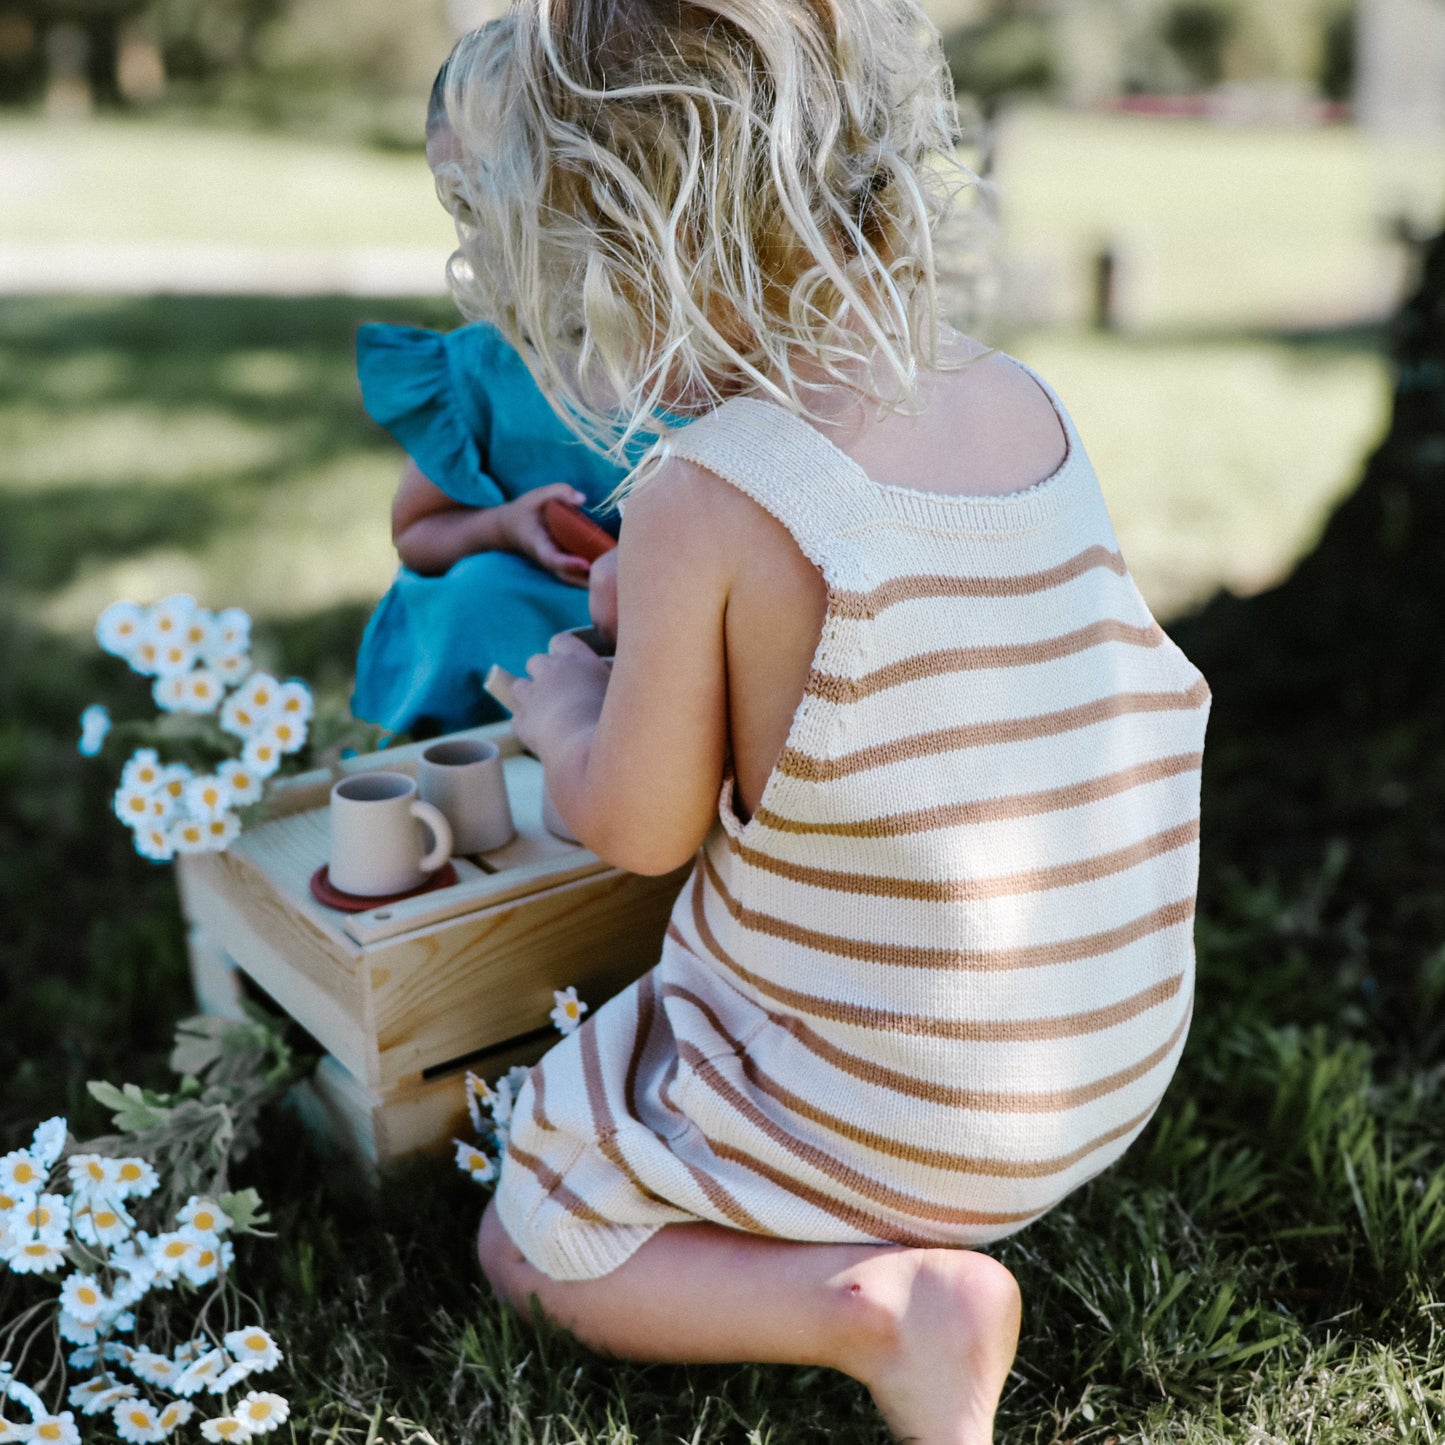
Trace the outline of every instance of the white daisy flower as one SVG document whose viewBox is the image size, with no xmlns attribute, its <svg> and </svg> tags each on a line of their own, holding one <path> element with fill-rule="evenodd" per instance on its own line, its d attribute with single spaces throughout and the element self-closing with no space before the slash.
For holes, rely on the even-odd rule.
<svg viewBox="0 0 1445 1445">
<path fill-rule="evenodd" d="M 458 1140 L 453 1140 L 456 1147 L 456 1163 L 459 1169 L 469 1174 L 473 1181 L 484 1184 L 492 1181 L 498 1173 L 496 1161 L 481 1149 Z"/>
<path fill-rule="evenodd" d="M 176 1394 L 185 1397 L 190 1397 L 207 1387 L 226 1370 L 230 1362 L 222 1349 L 211 1349 L 186 1365 L 172 1386 Z"/>
<path fill-rule="evenodd" d="M 250 1427 L 233 1415 L 226 1415 L 201 1422 L 201 1432 L 206 1440 L 224 1445 L 228 1442 L 240 1442 L 248 1440 L 252 1433 Z"/>
<path fill-rule="evenodd" d="M 514 1100 L 519 1096 L 522 1086 L 530 1077 L 533 1070 L 531 1066 L 517 1065 L 510 1068 L 504 1078 Z"/>
<path fill-rule="evenodd" d="M 13 1227 L 22 1230 L 59 1248 L 64 1246 L 69 1228 L 69 1210 L 64 1196 L 52 1193 L 42 1193 L 10 1214 L 9 1221 Z"/>
<path fill-rule="evenodd" d="M 210 660 L 210 668 L 226 687 L 234 687 L 240 684 L 252 671 L 252 663 L 249 653 L 242 652 L 235 654 L 217 657 Z"/>
<path fill-rule="evenodd" d="M 113 1409 L 112 1416 L 117 1434 L 122 1440 L 135 1445 L 155 1445 L 166 1438 L 168 1431 L 161 1423 L 160 1411 L 147 1400 L 133 1399 L 122 1402 Z"/>
<path fill-rule="evenodd" d="M 177 1232 L 159 1235 L 151 1246 L 151 1257 L 156 1266 L 158 1273 L 174 1279 L 186 1261 L 198 1252 L 199 1246 L 191 1239 Z"/>
<path fill-rule="evenodd" d="M 140 1301 L 149 1292 L 155 1277 L 153 1272 L 148 1278 L 128 1273 L 114 1281 L 111 1290 L 111 1300 L 113 1305 L 121 1308 L 128 1309 Z"/>
<path fill-rule="evenodd" d="M 16 1421 L 10 1421 L 0 1409 L 0 1445 L 12 1445 L 12 1442 L 20 1442 L 27 1439 L 28 1427 Z"/>
<path fill-rule="evenodd" d="M 117 600 L 100 614 L 95 626 L 95 636 L 101 648 L 111 655 L 128 658 L 141 636 L 147 619 L 145 610 L 133 602 Z"/>
<path fill-rule="evenodd" d="M 27 1436 L 32 1445 L 80 1445 L 80 1434 L 72 1412 L 68 1411 L 55 1415 L 43 1415 L 30 1425 Z"/>
<path fill-rule="evenodd" d="M 153 791 L 122 783 L 113 796 L 112 809 L 116 817 L 129 827 L 138 828 L 151 821 L 151 805 Z"/>
<path fill-rule="evenodd" d="M 136 1223 L 118 1202 L 98 1195 L 86 1195 L 71 1204 L 71 1227 L 79 1241 L 102 1248 L 112 1248 L 128 1238 Z"/>
<path fill-rule="evenodd" d="M 101 1332 L 98 1324 L 83 1324 L 66 1311 L 62 1310 L 58 1315 L 58 1329 L 62 1339 L 70 1343 L 84 1348 L 98 1346 Z M 96 1358 L 100 1358 L 97 1351 Z"/>
<path fill-rule="evenodd" d="M 209 847 L 208 832 L 204 823 L 199 821 L 186 819 L 171 825 L 168 834 L 170 842 L 175 851 L 180 854 L 194 854 L 207 851 Z"/>
<path fill-rule="evenodd" d="M 251 625 L 251 619 L 243 609 L 233 607 L 225 609 L 215 615 L 212 620 L 209 639 L 205 651 L 207 659 L 213 666 L 220 658 L 231 658 L 243 655 L 249 650 Z"/>
<path fill-rule="evenodd" d="M 266 1371 L 272 1369 L 284 1358 L 284 1354 L 266 1329 L 259 1324 L 228 1332 L 224 1337 L 225 1347 L 238 1361 L 251 1361 L 255 1370 Z"/>
<path fill-rule="evenodd" d="M 207 820 L 204 825 L 207 839 L 207 847 L 212 851 L 224 851 L 241 833 L 241 825 L 239 815 L 227 811 L 219 817 Z"/>
<path fill-rule="evenodd" d="M 182 639 L 199 655 L 204 655 L 211 645 L 212 634 L 215 628 L 215 615 L 207 609 L 197 606 L 182 628 Z"/>
<path fill-rule="evenodd" d="M 78 1347 L 71 1351 L 67 1358 L 68 1364 L 73 1368 L 79 1370 L 94 1368 L 100 1360 L 100 1350 L 95 1346 Z"/>
<path fill-rule="evenodd" d="M 8 1365 L 4 1368 L 7 1374 L 4 1380 L 5 1391 L 9 1397 L 28 1411 L 34 1421 L 46 1416 L 48 1413 L 44 1404 L 37 1392 L 22 1382 L 10 1377 L 11 1369 Z"/>
<path fill-rule="evenodd" d="M 114 1194 L 118 1183 L 118 1161 L 110 1157 L 91 1153 L 73 1155 L 65 1162 L 73 1193 L 79 1197 Z"/>
<path fill-rule="evenodd" d="M 168 1434 L 188 1422 L 195 1412 L 195 1407 L 189 1401 L 175 1400 L 166 1406 L 160 1416 L 160 1423 Z"/>
<path fill-rule="evenodd" d="M 258 801 L 263 793 L 263 778 L 239 760 L 229 760 L 219 765 L 217 773 L 228 786 L 232 805 L 244 805 Z"/>
<path fill-rule="evenodd" d="M 252 703 L 244 688 L 226 699 L 220 708 L 219 721 L 222 729 L 243 740 L 249 739 L 265 727 L 267 720 L 266 714 Z"/>
<path fill-rule="evenodd" d="M 145 1198 L 154 1192 L 159 1183 L 158 1175 L 150 1163 L 140 1157 L 126 1157 L 114 1161 L 119 1197 Z"/>
<path fill-rule="evenodd" d="M 264 728 L 261 732 L 247 739 L 242 749 L 242 762 L 253 771 L 263 777 L 268 777 L 279 768 L 282 758 L 282 750 L 268 728 Z"/>
<path fill-rule="evenodd" d="M 465 1092 L 467 1111 L 474 1131 L 480 1134 L 484 1127 L 481 1115 L 481 1105 L 489 1101 L 494 1092 L 490 1084 L 478 1075 L 468 1071 L 465 1077 Z"/>
<path fill-rule="evenodd" d="M 515 1101 L 514 1094 L 508 1079 L 503 1078 L 498 1080 L 492 1091 L 491 1096 L 486 1102 L 491 1116 L 493 1126 L 503 1128 L 509 1126 Z"/>
<path fill-rule="evenodd" d="M 217 1395 L 225 1394 L 236 1385 L 256 1372 L 256 1367 L 252 1362 L 242 1361 L 233 1363 L 208 1386 L 208 1392 Z"/>
<path fill-rule="evenodd" d="M 163 824 L 149 823 L 133 832 L 136 851 L 143 857 L 151 861 L 161 863 L 171 862 L 175 855 L 175 848 L 170 836 L 169 826 Z"/>
<path fill-rule="evenodd" d="M 281 685 L 275 677 L 266 673 L 258 672 L 251 675 L 235 695 L 259 717 L 269 718 L 277 708 L 280 696 Z"/>
<path fill-rule="evenodd" d="M 217 710 L 224 696 L 225 681 L 214 668 L 199 667 L 183 675 L 182 680 L 184 691 L 184 710 L 195 715 L 208 715 Z"/>
<path fill-rule="evenodd" d="M 188 594 L 174 594 L 152 605 L 147 621 L 150 632 L 159 641 L 179 640 L 184 638 L 186 628 L 198 610 L 196 599 Z"/>
<path fill-rule="evenodd" d="M 159 640 L 155 664 L 155 674 L 161 678 L 178 678 L 190 671 L 197 661 L 196 649 L 189 646 L 180 636 Z"/>
<path fill-rule="evenodd" d="M 9 1239 L 2 1257 L 14 1274 L 40 1274 L 51 1273 L 66 1263 L 66 1256 L 50 1238 L 31 1238 L 27 1239 Z"/>
<path fill-rule="evenodd" d="M 144 748 L 135 750 L 122 769 L 121 780 L 124 785 L 137 787 L 148 790 L 158 787 L 162 779 L 163 769 L 158 752 L 154 749 Z"/>
<path fill-rule="evenodd" d="M 152 687 L 152 698 L 157 708 L 163 712 L 175 713 L 187 711 L 187 693 L 185 677 L 181 673 L 158 677 Z"/>
<path fill-rule="evenodd" d="M 60 1304 L 82 1323 L 95 1325 L 110 1303 L 101 1287 L 91 1275 L 77 1271 L 69 1276 L 62 1285 L 59 1298 Z"/>
<path fill-rule="evenodd" d="M 293 679 L 277 687 L 274 705 L 274 716 L 283 717 L 304 725 L 310 721 L 314 712 L 314 700 L 310 688 L 301 680 Z"/>
<path fill-rule="evenodd" d="M 233 1221 L 214 1200 L 206 1196 L 192 1195 L 176 1214 L 176 1222 L 186 1230 L 212 1237 L 227 1233 L 233 1226 Z"/>
<path fill-rule="evenodd" d="M 246 1424 L 254 1434 L 265 1434 L 277 1428 L 289 1417 L 289 1402 L 283 1397 L 272 1392 L 249 1391 L 234 1411 L 235 1416 Z"/>
<path fill-rule="evenodd" d="M 196 1252 L 182 1261 L 181 1272 L 190 1283 L 198 1287 L 213 1282 L 223 1269 L 229 1268 L 234 1258 L 234 1250 L 230 1244 L 218 1241 L 213 1238 L 212 1242 L 206 1243 L 197 1242 Z"/>
<path fill-rule="evenodd" d="M 157 1387 L 169 1389 L 184 1367 L 166 1356 L 151 1350 L 137 1350 L 131 1357 L 128 1368 L 143 1382 Z"/>
<path fill-rule="evenodd" d="M 172 1357 L 177 1363 L 184 1365 L 193 1360 L 210 1347 L 209 1341 L 198 1338 L 178 1344 L 173 1350 Z"/>
<path fill-rule="evenodd" d="M 170 764 L 163 767 L 158 790 L 177 804 L 181 803 L 184 799 L 187 786 L 194 776 L 192 770 L 184 764 Z"/>
<path fill-rule="evenodd" d="M 220 775 L 201 775 L 191 779 L 186 786 L 185 803 L 192 817 L 201 821 L 217 817 L 225 812 L 231 801 L 230 789 Z"/>
<path fill-rule="evenodd" d="M 112 727 L 112 718 L 107 708 L 99 704 L 93 704 L 84 709 L 80 717 L 81 735 L 77 748 L 81 755 L 87 757 L 94 757 L 99 754 Z"/>
<path fill-rule="evenodd" d="M 4 1189 L 0 1187 L 0 1224 L 4 1223 L 5 1218 L 10 1212 L 31 1201 L 36 1197 L 36 1192 L 32 1190 Z M 0 1377 L 3 1377 L 3 1366 L 0 1366 Z"/>
<path fill-rule="evenodd" d="M 575 987 L 570 987 L 564 991 L 554 991 L 554 1000 L 555 1006 L 550 1015 L 552 1022 L 563 1036 L 569 1035 L 579 1027 L 582 1014 L 587 1011 L 588 1006 L 583 1002 L 579 1001 Z"/>
<path fill-rule="evenodd" d="M 39 1163 L 29 1150 L 19 1149 L 0 1157 L 0 1190 L 4 1190 L 7 1195 L 24 1196 L 41 1189 L 46 1181 L 49 1171 Z"/>
<path fill-rule="evenodd" d="M 61 1116 L 54 1116 L 39 1124 L 33 1132 L 29 1152 L 38 1165 L 48 1172 L 58 1161 L 65 1145 L 68 1128 L 67 1120 Z"/>
<path fill-rule="evenodd" d="M 161 645 L 147 630 L 137 641 L 126 658 L 133 671 L 144 676 L 154 676 L 158 674 L 161 651 Z"/>
<path fill-rule="evenodd" d="M 138 1394 L 135 1387 L 117 1380 L 109 1374 L 100 1374 L 71 1388 L 67 1396 L 67 1403 L 80 1410 L 84 1415 L 92 1416 L 120 1401 L 133 1398 Z"/>
<path fill-rule="evenodd" d="M 300 750 L 306 743 L 308 733 L 305 723 L 288 718 L 276 716 L 272 718 L 258 738 L 268 736 L 274 740 L 277 746 L 283 754 L 291 754 Z"/>
</svg>

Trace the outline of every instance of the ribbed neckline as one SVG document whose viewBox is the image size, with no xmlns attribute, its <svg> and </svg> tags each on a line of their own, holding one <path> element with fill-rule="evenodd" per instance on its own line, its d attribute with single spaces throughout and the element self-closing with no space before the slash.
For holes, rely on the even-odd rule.
<svg viewBox="0 0 1445 1445">
<path fill-rule="evenodd" d="M 736 397 L 722 403 L 713 416 L 729 408 L 754 409 L 763 430 L 790 455 L 774 455 L 774 463 L 812 464 L 840 472 L 852 482 L 848 520 L 835 518 L 845 526 L 887 518 L 930 530 L 954 533 L 1016 533 L 1036 530 L 1066 512 L 1091 490 L 1092 473 L 1072 419 L 1051 387 L 1030 367 L 1012 357 L 1006 358 L 1032 378 L 1047 398 L 1066 435 L 1066 456 L 1049 476 L 1020 491 L 998 495 L 939 493 L 876 480 L 822 431 L 775 401 L 754 396 Z M 787 442 L 780 434 L 779 417 L 789 423 Z M 843 511 L 843 498 L 836 499 Z"/>
</svg>

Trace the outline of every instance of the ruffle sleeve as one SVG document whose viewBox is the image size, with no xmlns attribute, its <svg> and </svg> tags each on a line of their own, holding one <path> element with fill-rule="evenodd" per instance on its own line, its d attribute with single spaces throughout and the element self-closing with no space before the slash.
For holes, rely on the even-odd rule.
<svg viewBox="0 0 1445 1445">
<path fill-rule="evenodd" d="M 505 502 L 506 496 L 488 471 L 483 445 L 489 418 L 474 414 L 474 399 L 459 395 L 444 334 L 420 328 L 387 324 L 367 324 L 357 332 L 357 367 L 364 408 L 373 420 L 388 431 L 429 480 L 459 504 L 487 507 Z"/>
</svg>

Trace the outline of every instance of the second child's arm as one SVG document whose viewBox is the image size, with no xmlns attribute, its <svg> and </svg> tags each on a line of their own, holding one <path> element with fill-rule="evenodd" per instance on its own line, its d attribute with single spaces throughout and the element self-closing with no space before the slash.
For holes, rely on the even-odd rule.
<svg viewBox="0 0 1445 1445">
<path fill-rule="evenodd" d="M 564 482 L 536 488 L 510 502 L 490 507 L 474 507 L 459 503 L 432 483 L 409 458 L 392 507 L 392 537 L 402 564 L 422 575 L 442 575 L 463 557 L 487 551 L 510 551 L 526 557 L 564 582 L 577 586 L 587 586 L 588 563 L 556 547 L 542 520 L 542 507 L 551 498 L 583 505 L 586 497 Z"/>
<path fill-rule="evenodd" d="M 673 463 L 630 500 L 618 555 L 619 645 L 613 672 L 575 637 L 556 638 L 551 652 L 531 659 L 526 680 L 518 680 L 516 734 L 543 759 L 553 801 L 577 838 L 609 862 L 633 872 L 660 875 L 691 859 L 715 818 L 728 743 L 724 623 L 735 553 L 728 541 L 736 520 L 722 486 Z"/>
</svg>

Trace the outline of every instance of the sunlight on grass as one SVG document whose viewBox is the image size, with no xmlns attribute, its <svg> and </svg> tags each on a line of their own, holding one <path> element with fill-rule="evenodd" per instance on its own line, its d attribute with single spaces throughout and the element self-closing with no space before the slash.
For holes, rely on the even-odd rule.
<svg viewBox="0 0 1445 1445">
<path fill-rule="evenodd" d="M 1014 349 L 1053 383 L 1074 417 L 1101 481 L 1131 571 L 1152 608 L 1167 617 L 1204 600 L 1222 585 L 1245 595 L 1279 581 L 1314 540 L 1334 502 L 1354 484 L 1364 454 L 1380 439 L 1388 416 L 1389 372 L 1381 357 L 1364 348 L 1292 346 L 1260 340 L 1184 344 L 1134 342 L 1097 336 L 1034 334 L 1015 342 Z"/>
<path fill-rule="evenodd" d="M 0 218 L 0 241 L 141 240 L 189 241 L 266 246 L 351 245 L 434 247 L 443 258 L 456 242 L 451 222 L 441 208 L 420 152 L 393 154 L 281 136 L 109 118 L 75 126 L 9 121 L 0 127 L 0 192 L 6 199 Z"/>
<path fill-rule="evenodd" d="M 996 138 L 995 178 L 1000 190 L 1003 258 L 1030 314 L 1075 321 L 1088 317 L 1092 259 L 1106 243 L 1118 251 L 1121 320 L 1133 326 L 1261 327 L 1329 324 L 1389 312 L 1400 298 L 1406 257 L 1386 229 L 1398 216 L 1432 224 L 1445 206 L 1445 142 L 1383 144 L 1352 128 L 1271 129 L 1024 108 L 1007 113 Z"/>
<path fill-rule="evenodd" d="M 387 588 L 397 566 L 386 521 L 399 470 L 399 458 L 372 453 L 342 456 L 323 468 L 296 472 L 257 509 L 187 550 L 164 546 L 88 568 L 72 583 L 49 597 L 32 599 L 31 614 L 53 630 L 78 635 L 88 631 L 101 610 L 117 597 L 151 600 L 174 591 L 188 591 L 211 607 L 239 606 L 261 619 L 295 618 L 345 602 L 375 602 Z"/>
</svg>

